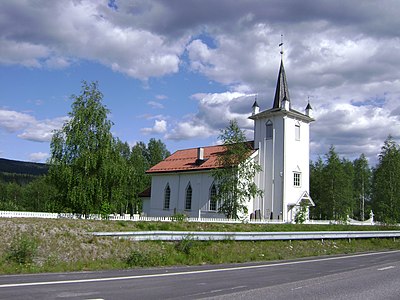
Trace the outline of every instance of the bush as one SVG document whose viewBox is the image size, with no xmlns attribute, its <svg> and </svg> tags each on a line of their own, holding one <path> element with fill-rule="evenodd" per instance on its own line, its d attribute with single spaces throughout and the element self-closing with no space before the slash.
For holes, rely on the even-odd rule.
<svg viewBox="0 0 400 300">
<path fill-rule="evenodd" d="M 160 266 L 165 264 L 166 258 L 164 253 L 160 252 L 149 251 L 143 250 L 144 251 L 136 250 L 136 249 L 131 251 L 126 260 L 126 264 L 130 267 L 145 267 Z"/>
<path fill-rule="evenodd" d="M 182 222 L 187 221 L 188 216 L 182 213 L 174 213 L 176 214 L 172 215 L 171 220 L 172 218 L 172 221 Z"/>
<path fill-rule="evenodd" d="M 196 246 L 196 241 L 194 241 L 193 237 L 192 237 L 188 235 L 184 238 L 176 243 L 175 246 L 176 251 L 189 255 L 194 247 Z"/>
<path fill-rule="evenodd" d="M 141 252 L 137 250 L 133 250 L 129 255 L 126 260 L 127 265 L 131 267 L 136 266 L 142 266 L 140 267 L 148 266 L 149 260 L 148 255 L 145 253 Z"/>
<path fill-rule="evenodd" d="M 38 248 L 38 244 L 36 240 L 26 233 L 22 234 L 16 236 L 12 242 L 7 252 L 6 257 L 8 261 L 11 261 L 19 264 L 24 265 L 32 263 L 35 256 Z"/>
</svg>

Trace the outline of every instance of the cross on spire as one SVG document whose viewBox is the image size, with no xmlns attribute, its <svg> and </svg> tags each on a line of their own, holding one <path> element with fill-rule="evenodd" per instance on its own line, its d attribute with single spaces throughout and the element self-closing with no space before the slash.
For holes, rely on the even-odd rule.
<svg viewBox="0 0 400 300">
<path fill-rule="evenodd" d="M 283 52 L 284 54 L 283 47 L 283 43 L 284 45 L 283 40 L 283 34 L 281 34 L 281 41 L 279 45 L 280 49 L 281 59 L 283 58 Z"/>
</svg>

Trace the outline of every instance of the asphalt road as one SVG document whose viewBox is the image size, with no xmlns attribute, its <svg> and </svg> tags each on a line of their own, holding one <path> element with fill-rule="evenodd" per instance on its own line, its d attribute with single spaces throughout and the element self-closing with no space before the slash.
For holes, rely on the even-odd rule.
<svg viewBox="0 0 400 300">
<path fill-rule="evenodd" d="M 122 271 L 90 272 L 24 275 L 0 276 L 0 299 L 198 299 L 202 298 L 213 299 L 348 299 L 400 299 L 400 251 L 371 253 L 343 256 L 321 257 L 308 259 L 265 263 L 187 267 L 152 269 L 141 269 Z"/>
</svg>

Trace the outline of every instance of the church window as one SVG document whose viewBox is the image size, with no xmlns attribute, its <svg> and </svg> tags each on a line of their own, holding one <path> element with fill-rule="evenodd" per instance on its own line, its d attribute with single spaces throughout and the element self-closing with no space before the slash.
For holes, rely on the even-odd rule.
<svg viewBox="0 0 400 300">
<path fill-rule="evenodd" d="M 192 202 L 192 189 L 190 183 L 189 183 L 187 188 L 186 189 L 185 206 L 185 210 L 191 210 Z"/>
<path fill-rule="evenodd" d="M 298 122 L 295 126 L 295 139 L 296 141 L 300 141 L 300 125 Z"/>
<path fill-rule="evenodd" d="M 164 210 L 169 210 L 170 204 L 170 195 L 171 193 L 170 188 L 168 182 L 164 192 Z"/>
<path fill-rule="evenodd" d="M 216 200 L 217 191 L 214 183 L 213 183 L 210 189 L 209 202 L 209 210 L 212 211 L 217 211 L 218 207 L 217 206 L 217 198 Z"/>
<path fill-rule="evenodd" d="M 266 124 L 266 139 L 272 139 L 273 137 L 273 124 L 269 119 Z"/>
<path fill-rule="evenodd" d="M 301 173 L 297 172 L 292 173 L 294 174 L 294 180 L 293 182 L 295 187 L 300 187 L 301 185 Z"/>
</svg>

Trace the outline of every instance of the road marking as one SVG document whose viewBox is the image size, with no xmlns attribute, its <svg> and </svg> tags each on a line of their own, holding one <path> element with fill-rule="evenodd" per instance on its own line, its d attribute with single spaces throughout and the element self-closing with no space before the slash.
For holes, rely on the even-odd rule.
<svg viewBox="0 0 400 300">
<path fill-rule="evenodd" d="M 7 284 L 1 284 L 0 288 L 11 288 L 31 286 L 53 285 L 60 284 L 86 283 L 97 282 L 115 281 L 128 280 L 152 278 L 186 275 L 199 274 L 213 273 L 218 272 L 225 272 L 242 270 L 266 268 L 285 266 L 318 262 L 346 259 L 357 257 L 362 257 L 386 254 L 395 253 L 400 252 L 400 250 L 394 250 L 392 251 L 367 253 L 336 257 L 330 257 L 315 259 L 297 261 L 277 263 L 273 263 L 260 265 L 244 266 L 226 268 L 214 269 L 201 270 L 193 271 L 188 271 L 169 273 L 163 273 L 142 275 L 138 275 L 118 277 L 93 278 L 89 279 L 78 279 L 54 281 L 40 282 L 15 283 Z"/>
<path fill-rule="evenodd" d="M 193 294 L 188 295 L 186 296 L 191 298 L 194 297 L 208 295 L 223 292 L 228 292 L 236 290 L 241 289 L 247 288 L 247 286 L 238 286 L 229 288 L 222 289 L 212 290 L 204 292 Z"/>
<path fill-rule="evenodd" d="M 382 271 L 392 269 L 395 267 L 393 266 L 387 266 L 389 267 L 385 267 L 377 269 L 378 271 Z"/>
</svg>

